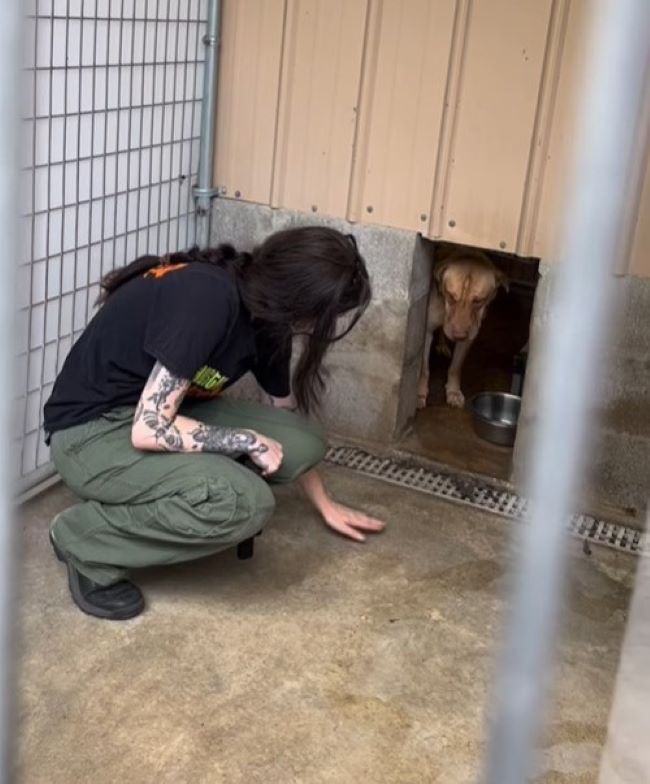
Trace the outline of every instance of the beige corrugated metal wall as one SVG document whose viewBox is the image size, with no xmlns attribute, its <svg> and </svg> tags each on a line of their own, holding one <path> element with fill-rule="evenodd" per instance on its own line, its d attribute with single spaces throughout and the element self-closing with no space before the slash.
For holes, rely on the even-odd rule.
<svg viewBox="0 0 650 784">
<path fill-rule="evenodd" d="M 589 26 L 590 0 L 224 0 L 215 182 L 225 197 L 413 230 L 433 238 L 553 259 L 575 124 L 576 87 Z M 648 161 L 648 110 L 639 123 L 639 153 L 630 170 L 630 220 L 622 230 L 626 272 L 650 277 L 650 167 Z"/>
</svg>

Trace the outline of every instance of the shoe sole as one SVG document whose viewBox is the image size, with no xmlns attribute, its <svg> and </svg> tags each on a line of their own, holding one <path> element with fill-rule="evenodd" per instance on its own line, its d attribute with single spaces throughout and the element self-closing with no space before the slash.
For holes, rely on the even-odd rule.
<svg viewBox="0 0 650 784">
<path fill-rule="evenodd" d="M 80 610 L 91 616 L 105 620 L 128 620 L 133 618 L 140 614 L 144 609 L 144 601 L 133 607 L 120 611 L 105 611 L 85 601 L 80 591 L 76 577 L 75 571 L 61 550 L 56 543 L 51 529 L 49 535 L 50 542 L 56 558 L 66 566 L 69 589 L 73 600 Z"/>
</svg>

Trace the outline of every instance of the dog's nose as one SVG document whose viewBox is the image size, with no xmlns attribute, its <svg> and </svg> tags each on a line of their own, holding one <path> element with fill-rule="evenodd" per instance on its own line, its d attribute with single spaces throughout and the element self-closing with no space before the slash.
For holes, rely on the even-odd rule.
<svg viewBox="0 0 650 784">
<path fill-rule="evenodd" d="M 460 327 L 449 323 L 444 325 L 443 330 L 448 339 L 452 341 L 458 341 L 467 339 L 470 335 L 470 329 Z"/>
</svg>

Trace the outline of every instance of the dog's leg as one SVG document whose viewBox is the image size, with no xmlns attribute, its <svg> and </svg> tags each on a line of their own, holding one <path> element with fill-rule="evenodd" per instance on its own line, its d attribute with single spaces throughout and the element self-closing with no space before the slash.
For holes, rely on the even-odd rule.
<svg viewBox="0 0 650 784">
<path fill-rule="evenodd" d="M 452 353 L 450 347 L 448 340 L 447 340 L 443 330 L 439 329 L 436 334 L 436 353 L 447 358 L 451 358 Z"/>
<path fill-rule="evenodd" d="M 434 332 L 434 328 L 427 324 L 425 338 L 420 378 L 418 385 L 418 393 L 417 408 L 422 409 L 426 407 L 429 390 L 429 366 L 431 346 Z"/>
<path fill-rule="evenodd" d="M 468 339 L 469 340 L 459 341 L 455 343 L 452 359 L 448 372 L 447 381 L 445 389 L 446 393 L 446 400 L 448 405 L 454 407 L 463 408 L 465 400 L 461 390 L 461 372 L 463 363 L 474 340 Z"/>
<path fill-rule="evenodd" d="M 425 408 L 429 392 L 429 367 L 431 348 L 433 337 L 436 329 L 442 325 L 444 318 L 444 302 L 438 293 L 434 283 L 432 281 L 432 288 L 430 292 L 427 307 L 427 319 L 425 331 L 425 337 L 420 377 L 418 385 L 418 394 L 417 407 L 420 409 Z"/>
</svg>

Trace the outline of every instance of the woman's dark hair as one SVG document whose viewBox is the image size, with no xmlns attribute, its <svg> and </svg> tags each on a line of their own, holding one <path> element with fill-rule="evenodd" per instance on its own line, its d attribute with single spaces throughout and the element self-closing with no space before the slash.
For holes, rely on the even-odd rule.
<svg viewBox="0 0 650 784">
<path fill-rule="evenodd" d="M 143 256 L 126 266 L 110 273 L 103 279 L 99 303 L 103 303 L 115 290 L 129 280 L 160 264 L 195 263 L 214 264 L 229 270 L 235 276 L 242 301 L 253 319 L 263 323 L 264 329 L 279 341 L 290 339 L 291 332 L 304 334 L 305 344 L 293 376 L 293 389 L 300 409 L 307 412 L 317 404 L 324 387 L 323 359 L 331 344 L 345 336 L 355 325 L 369 304 L 371 291 L 367 269 L 353 236 L 326 227 L 306 226 L 280 231 L 270 236 L 250 253 L 237 251 L 229 244 L 201 250 L 195 247 L 186 252 L 173 253 L 163 257 Z M 337 319 L 344 314 L 350 315 L 345 329 L 337 334 Z"/>
</svg>

